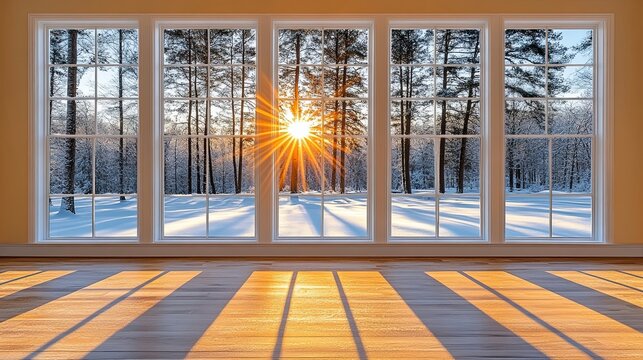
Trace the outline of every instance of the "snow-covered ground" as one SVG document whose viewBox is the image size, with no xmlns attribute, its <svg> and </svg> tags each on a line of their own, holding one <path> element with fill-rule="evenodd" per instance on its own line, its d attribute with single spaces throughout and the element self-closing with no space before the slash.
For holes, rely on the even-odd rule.
<svg viewBox="0 0 643 360">
<path fill-rule="evenodd" d="M 315 237 L 321 235 L 323 226 L 325 236 L 347 237 L 352 236 L 363 237 L 367 236 L 367 205 L 366 196 L 328 196 L 324 198 L 323 221 L 321 200 L 320 196 L 281 196 L 279 200 L 279 235 L 287 237 Z M 209 235 L 213 237 L 253 237 L 255 232 L 255 205 L 253 197 L 210 197 Z M 507 197 L 506 218 L 506 237 L 547 237 L 549 233 L 549 199 L 545 196 L 519 196 Z M 396 237 L 435 237 L 435 203 L 432 197 L 396 197 L 392 197 L 392 235 Z M 164 221 L 165 236 L 191 236 L 204 237 L 206 233 L 206 202 L 204 198 L 176 196 L 165 198 Z M 137 202 L 135 197 L 121 202 L 118 197 L 96 198 L 95 213 L 96 237 L 137 236 Z M 478 197 L 468 197 L 443 198 L 440 203 L 440 237 L 480 237 L 480 207 Z M 554 197 L 552 220 L 553 237 L 591 237 L 591 196 Z M 76 214 L 59 212 L 60 198 L 53 199 L 50 208 L 50 237 L 90 237 L 92 233 L 92 211 L 91 198 L 76 197 L 75 202 Z"/>
</svg>

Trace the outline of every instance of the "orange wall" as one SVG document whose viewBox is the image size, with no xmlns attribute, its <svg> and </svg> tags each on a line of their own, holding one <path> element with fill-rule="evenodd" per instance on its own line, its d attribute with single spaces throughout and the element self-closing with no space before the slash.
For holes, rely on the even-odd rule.
<svg viewBox="0 0 643 360">
<path fill-rule="evenodd" d="M 35 13 L 296 13 L 531 13 L 611 13 L 615 15 L 614 46 L 614 98 L 614 195 L 613 200 L 614 234 L 613 243 L 643 243 L 643 137 L 642 93 L 639 87 L 643 80 L 643 0 L 535 0 L 531 1 L 511 0 L 323 0 L 319 1 L 299 0 L 243 0 L 237 1 L 215 0 L 34 0 L 0 0 L 0 153 L 0 243 L 26 243 L 28 234 L 28 87 L 28 13 Z"/>
</svg>

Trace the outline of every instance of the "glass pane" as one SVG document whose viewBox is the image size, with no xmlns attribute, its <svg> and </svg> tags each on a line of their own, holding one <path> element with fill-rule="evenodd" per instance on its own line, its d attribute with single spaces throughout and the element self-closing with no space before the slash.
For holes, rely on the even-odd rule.
<svg viewBox="0 0 643 360">
<path fill-rule="evenodd" d="M 91 67 L 82 67 L 70 66 L 68 67 L 51 67 L 50 71 L 49 88 L 51 97 L 95 97 L 95 68 Z"/>
<path fill-rule="evenodd" d="M 326 29 L 324 32 L 324 64 L 364 64 L 368 62 L 368 30 L 364 29 Z"/>
<path fill-rule="evenodd" d="M 357 98 L 364 98 L 368 97 L 368 67 L 358 67 L 342 66 L 330 67 L 326 66 L 324 69 L 324 89 L 326 97 Z"/>
<path fill-rule="evenodd" d="M 426 98 L 434 96 L 433 67 L 428 67 L 393 66 L 395 67 L 391 67 L 390 84 L 391 97 L 407 98 L 418 97 Z"/>
<path fill-rule="evenodd" d="M 368 235 L 367 224 L 368 220 L 367 209 L 367 196 L 350 197 L 329 196 L 324 198 L 324 236 L 339 237 L 365 237 Z"/>
<path fill-rule="evenodd" d="M 548 96 L 564 98 L 591 98 L 593 95 L 593 67 L 584 66 L 548 67 Z"/>
<path fill-rule="evenodd" d="M 439 233 L 440 237 L 480 237 L 480 199 L 477 197 L 468 197 L 446 198 L 441 198 L 439 204 Z"/>
<path fill-rule="evenodd" d="M 90 139 L 68 138 L 52 138 L 50 141 L 50 157 L 49 161 L 50 169 L 50 194 L 88 194 L 92 192 L 92 143 Z"/>
<path fill-rule="evenodd" d="M 505 198 L 505 235 L 507 238 L 526 237 L 549 237 L 549 211 L 550 205 L 548 196 L 512 196 Z"/>
<path fill-rule="evenodd" d="M 96 167 L 95 171 L 96 181 L 96 188 L 95 190 L 97 194 L 129 194 L 137 192 L 137 139 L 111 138 L 96 140 Z"/>
<path fill-rule="evenodd" d="M 436 109 L 436 115 L 437 121 L 440 127 L 438 133 L 440 134 L 465 135 L 480 134 L 480 114 L 479 101 L 468 100 L 466 101 L 438 101 Z"/>
<path fill-rule="evenodd" d="M 136 135 L 138 128 L 138 101 L 134 100 L 101 100 L 97 102 L 98 106 L 97 123 L 97 132 L 100 134 L 115 135 Z"/>
<path fill-rule="evenodd" d="M 545 101 L 527 100 L 510 100 L 505 102 L 505 134 L 517 135 L 532 134 L 543 134 L 545 131 Z"/>
<path fill-rule="evenodd" d="M 563 100 L 559 101 L 549 101 L 549 132 L 553 134 L 591 134 L 593 130 L 593 101 L 589 100 Z"/>
<path fill-rule="evenodd" d="M 210 59 L 212 64 L 254 64 L 256 61 L 256 31 L 253 29 L 210 29 Z"/>
<path fill-rule="evenodd" d="M 436 88 L 437 96 L 444 97 L 480 97 L 480 67 L 438 67 L 436 70 Z"/>
<path fill-rule="evenodd" d="M 95 130 L 94 122 L 95 110 L 95 104 L 93 100 L 50 100 L 50 134 L 69 134 L 73 135 L 82 134 L 93 134 Z M 68 114 L 71 114 L 68 119 Z"/>
<path fill-rule="evenodd" d="M 279 53 L 278 58 L 279 64 L 322 64 L 322 31 L 314 29 L 280 29 L 278 35 Z"/>
<path fill-rule="evenodd" d="M 552 229 L 554 237 L 592 237 L 592 198 L 588 196 L 586 197 L 559 197 L 553 196 Z"/>
<path fill-rule="evenodd" d="M 548 36 L 549 62 L 553 64 L 591 64 L 593 61 L 593 35 L 591 29 L 559 29 L 557 30 L 548 30 Z"/>
<path fill-rule="evenodd" d="M 329 193 L 361 193 L 367 191 L 368 177 L 368 149 L 366 139 L 346 138 L 339 138 L 325 139 L 326 145 L 324 154 L 325 176 L 325 191 Z"/>
<path fill-rule="evenodd" d="M 507 67 L 505 70 L 505 97 L 521 97 L 525 98 L 534 97 L 545 97 L 545 67 L 540 67 L 523 66 L 519 67 Z"/>
<path fill-rule="evenodd" d="M 480 193 L 480 140 L 477 138 L 460 138 L 458 139 L 439 139 L 444 142 L 443 149 L 440 145 L 439 152 L 444 151 L 444 165 L 441 170 L 443 185 L 439 191 L 443 193 Z"/>
<path fill-rule="evenodd" d="M 434 110 L 433 101 L 393 101 L 390 108 L 391 114 L 391 133 L 397 135 L 425 135 L 434 133 Z M 405 114 L 402 124 L 402 118 L 401 114 Z"/>
<path fill-rule="evenodd" d="M 430 64 L 434 62 L 433 58 L 434 46 L 434 36 L 433 29 L 393 29 L 391 33 L 391 63 L 396 64 Z"/>
<path fill-rule="evenodd" d="M 53 238 L 58 237 L 92 237 L 92 199 L 89 197 L 70 196 L 72 197 L 51 197 L 49 200 L 49 236 Z"/>
<path fill-rule="evenodd" d="M 254 197 L 228 196 L 224 197 L 209 197 L 209 231 L 208 236 L 215 237 L 255 237 L 255 201 Z"/>
<path fill-rule="evenodd" d="M 211 100 L 209 130 L 209 135 L 251 135 L 255 133 L 255 116 L 256 112 L 254 100 Z M 243 105 L 244 111 L 241 111 Z"/>
<path fill-rule="evenodd" d="M 166 29 L 164 32 L 164 64 L 202 64 L 207 63 L 208 57 L 207 30 L 203 29 Z"/>
<path fill-rule="evenodd" d="M 589 138 L 567 138 L 563 139 L 554 139 L 552 145 L 552 155 L 553 159 L 552 170 L 553 188 L 554 192 L 581 193 L 591 192 L 592 186 L 592 140 Z"/>
<path fill-rule="evenodd" d="M 204 134 L 206 127 L 206 101 L 188 100 L 169 100 L 164 102 L 164 113 L 163 115 L 165 120 L 164 131 L 165 135 L 189 135 Z"/>
<path fill-rule="evenodd" d="M 193 98 L 198 97 L 207 97 L 207 90 L 206 86 L 207 82 L 207 68 L 203 67 L 173 67 L 164 69 L 164 97 L 189 97 Z"/>
<path fill-rule="evenodd" d="M 205 237 L 206 233 L 206 200 L 204 197 L 182 196 L 166 196 L 164 199 L 164 236 L 175 236 L 179 237 L 188 236 L 198 236 Z"/>
<path fill-rule="evenodd" d="M 480 62 L 480 41 L 479 30 L 465 30 L 443 29 L 438 29 L 436 32 L 436 43 L 437 63 L 442 64 L 474 64 Z"/>
<path fill-rule="evenodd" d="M 525 192 L 529 193 L 548 192 L 549 188 L 549 166 L 548 140 L 544 139 L 520 139 L 511 138 L 506 139 L 505 160 L 505 170 L 506 192 Z"/>
<path fill-rule="evenodd" d="M 318 66 L 280 66 L 278 71 L 279 71 L 278 83 L 279 87 L 279 97 L 293 99 L 296 97 L 295 93 L 295 89 L 298 89 L 299 93 L 299 98 L 318 98 L 322 96 L 322 75 L 321 77 L 322 68 Z"/>
<path fill-rule="evenodd" d="M 211 97 L 229 97 L 234 98 L 251 97 L 255 97 L 255 91 L 256 75 L 254 67 L 247 67 L 236 66 L 232 67 L 211 67 L 210 90 Z"/>
<path fill-rule="evenodd" d="M 324 133 L 330 135 L 368 135 L 368 100 L 332 100 L 326 102 L 326 112 L 324 116 Z"/>
<path fill-rule="evenodd" d="M 545 64 L 546 42 L 546 33 L 544 29 L 508 29 L 505 33 L 505 64 Z"/>
<path fill-rule="evenodd" d="M 434 191 L 435 187 L 435 170 L 433 144 L 432 139 L 418 138 L 393 138 L 392 143 L 391 164 L 392 168 L 391 181 L 391 188 L 394 193 L 421 193 Z"/>
<path fill-rule="evenodd" d="M 283 193 L 321 193 L 322 159 L 323 148 L 319 141 L 290 141 L 279 147 L 275 163 L 279 173 L 278 183 L 279 191 Z"/>
<path fill-rule="evenodd" d="M 250 193 L 254 193 L 254 140 L 247 138 L 234 138 L 215 138 L 209 140 L 209 167 L 208 180 L 210 184 L 209 192 L 215 194 L 227 194 Z"/>
<path fill-rule="evenodd" d="M 97 197 L 95 200 L 95 234 L 99 237 L 137 237 L 137 197 Z"/>
<path fill-rule="evenodd" d="M 190 138 L 173 138 L 164 140 L 164 171 L 165 175 L 164 180 L 165 194 L 187 194 L 204 193 L 206 185 L 206 177 L 205 168 L 206 162 L 204 142 L 208 140 L 189 137 Z"/>
<path fill-rule="evenodd" d="M 138 29 L 97 29 L 98 58 L 98 62 L 102 64 L 138 64 Z"/>
<path fill-rule="evenodd" d="M 91 29 L 51 29 L 49 39 L 49 58 L 50 64 L 90 64 L 95 62 L 95 30 Z"/>
<path fill-rule="evenodd" d="M 279 202 L 278 235 L 284 237 L 314 237 L 321 236 L 321 198 L 316 196 L 279 196 Z"/>
<path fill-rule="evenodd" d="M 432 197 L 414 196 L 412 197 L 391 197 L 391 235 L 394 237 L 435 237 L 435 198 Z"/>
<path fill-rule="evenodd" d="M 98 67 L 98 97 L 112 97 L 116 98 L 129 97 L 134 97 L 138 96 L 138 68 L 134 67 L 108 66 L 110 67 Z"/>
</svg>

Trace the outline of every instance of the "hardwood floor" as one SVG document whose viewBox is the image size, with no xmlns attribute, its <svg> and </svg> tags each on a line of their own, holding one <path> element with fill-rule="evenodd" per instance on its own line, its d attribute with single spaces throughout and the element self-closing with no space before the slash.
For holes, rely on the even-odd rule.
<svg viewBox="0 0 643 360">
<path fill-rule="evenodd" d="M 0 359 L 133 359 L 294 358 L 417 359 L 480 358 L 643 359 L 643 262 L 639 259 L 433 259 L 340 260 L 329 259 L 0 259 Z"/>
</svg>

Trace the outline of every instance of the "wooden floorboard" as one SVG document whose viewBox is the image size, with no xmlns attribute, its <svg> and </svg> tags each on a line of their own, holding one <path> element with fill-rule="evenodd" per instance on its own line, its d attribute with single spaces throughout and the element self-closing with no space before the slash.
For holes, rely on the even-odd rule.
<svg viewBox="0 0 643 360">
<path fill-rule="evenodd" d="M 0 259 L 0 359 L 216 359 L 283 359 L 474 359 L 478 358 L 643 359 L 643 261 L 637 259 L 225 259 Z"/>
</svg>

